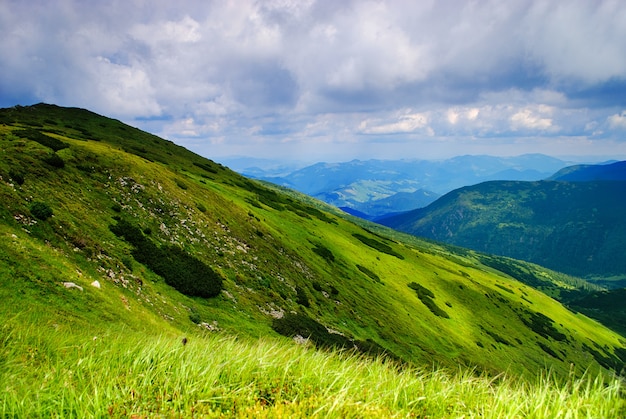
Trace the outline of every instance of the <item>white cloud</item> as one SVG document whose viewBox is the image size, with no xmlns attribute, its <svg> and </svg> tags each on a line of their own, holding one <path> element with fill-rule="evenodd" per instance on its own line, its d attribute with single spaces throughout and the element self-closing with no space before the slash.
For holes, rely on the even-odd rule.
<svg viewBox="0 0 626 419">
<path fill-rule="evenodd" d="M 626 129 L 626 109 L 619 114 L 615 114 L 608 117 L 607 120 L 610 127 L 614 129 Z"/>
<path fill-rule="evenodd" d="M 545 117 L 552 113 L 552 109 L 544 104 L 532 107 L 527 107 L 519 110 L 510 117 L 512 130 L 524 129 L 543 130 L 549 130 L 553 125 L 552 118 Z"/>
<path fill-rule="evenodd" d="M 362 122 L 359 126 L 360 131 L 365 134 L 386 134 L 411 133 L 425 128 L 425 132 L 432 136 L 433 132 L 432 129 L 428 126 L 429 118 L 427 114 L 423 113 L 407 113 L 396 118 L 396 121 L 383 123 L 378 121 L 366 120 Z"/>
<path fill-rule="evenodd" d="M 160 106 L 154 97 L 155 90 L 151 84 L 148 76 L 144 70 L 139 68 L 111 63 L 107 58 L 98 57 L 93 69 L 95 78 L 99 81 L 98 87 L 100 106 L 110 114 L 131 114 L 139 117 L 157 115 L 161 113 Z"/>
</svg>

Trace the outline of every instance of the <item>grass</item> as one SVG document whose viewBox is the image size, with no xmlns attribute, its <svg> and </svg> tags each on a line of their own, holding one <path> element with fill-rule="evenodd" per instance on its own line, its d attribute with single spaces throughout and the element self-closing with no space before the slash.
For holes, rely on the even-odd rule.
<svg viewBox="0 0 626 419">
<path fill-rule="evenodd" d="M 478 375 L 470 369 L 451 371 L 401 367 L 381 359 L 372 360 L 349 352 L 323 352 L 275 339 L 245 340 L 219 334 L 192 337 L 184 346 L 180 336 L 140 334 L 129 330 L 109 329 L 93 335 L 48 326 L 23 328 L 18 315 L 3 325 L 0 343 L 0 417 L 288 417 L 393 417 L 576 418 L 618 418 L 626 414 L 623 384 L 619 380 L 590 376 L 561 380 L 549 374 L 541 375 L 531 382 L 503 375 L 494 378 Z"/>
</svg>

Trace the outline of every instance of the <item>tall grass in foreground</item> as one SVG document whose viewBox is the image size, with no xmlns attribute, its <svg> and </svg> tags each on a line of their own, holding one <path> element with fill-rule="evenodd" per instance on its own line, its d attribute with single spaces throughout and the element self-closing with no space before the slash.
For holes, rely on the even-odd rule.
<svg viewBox="0 0 626 419">
<path fill-rule="evenodd" d="M 6 325 L 0 327 L 0 416 L 5 417 L 135 417 L 360 417 L 423 417 L 616 418 L 626 416 L 626 405 L 621 381 L 589 377 L 561 382 L 548 374 L 537 379 L 535 383 L 504 377 L 493 379 L 477 376 L 470 371 L 462 370 L 455 374 L 407 368 L 401 369 L 391 364 L 347 354 L 321 352 L 276 340 L 243 341 L 223 336 L 194 337 L 184 346 L 178 338 L 156 337 L 112 331 L 96 337 L 54 330 L 46 326 L 29 328 Z"/>
</svg>

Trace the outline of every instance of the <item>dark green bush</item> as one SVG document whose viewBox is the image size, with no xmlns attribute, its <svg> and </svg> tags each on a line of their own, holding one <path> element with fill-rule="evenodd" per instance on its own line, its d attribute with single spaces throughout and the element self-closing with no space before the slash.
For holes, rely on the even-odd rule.
<svg viewBox="0 0 626 419">
<path fill-rule="evenodd" d="M 202 320 L 200 315 L 196 311 L 192 311 L 189 315 L 189 319 L 195 324 L 200 324 Z"/>
<path fill-rule="evenodd" d="M 184 189 L 182 190 L 187 190 L 188 188 L 188 187 L 185 183 L 178 179 L 176 179 L 175 182 L 179 188 Z"/>
<path fill-rule="evenodd" d="M 210 162 L 214 164 L 212 165 L 208 163 L 204 163 L 194 162 L 193 164 L 196 166 L 201 168 L 206 171 L 210 173 L 217 174 L 218 172 L 217 167 L 219 167 L 215 164 L 216 163 Z"/>
<path fill-rule="evenodd" d="M 414 290 L 415 290 L 418 297 L 427 308 L 434 314 L 440 317 L 445 318 L 450 318 L 447 312 L 440 308 L 434 301 L 435 296 L 433 292 L 427 288 L 421 285 L 414 282 L 412 282 L 407 285 Z"/>
<path fill-rule="evenodd" d="M 399 358 L 372 340 L 354 340 L 342 335 L 334 333 L 330 333 L 325 326 L 303 314 L 286 313 L 284 317 L 273 321 L 272 328 L 278 333 L 284 336 L 290 337 L 294 337 L 298 335 L 308 339 L 320 348 L 327 349 L 344 349 L 355 350 L 373 356 L 383 356 L 390 359 L 400 360 Z"/>
<path fill-rule="evenodd" d="M 159 247 L 146 237 L 139 228 L 124 220 L 120 219 L 117 224 L 109 227 L 113 233 L 129 242 L 133 247 L 132 255 L 139 262 L 144 264 L 164 279 L 166 283 L 185 295 L 207 298 L 213 297 L 219 294 L 222 288 L 222 277 L 201 261 L 176 246 L 167 246 Z"/>
<path fill-rule="evenodd" d="M 282 318 L 274 320 L 272 327 L 275 331 L 284 336 L 293 337 L 297 335 L 307 338 L 318 346 L 325 348 L 350 348 L 354 346 L 352 342 L 344 336 L 337 334 L 331 334 L 323 325 L 303 314 L 296 314 L 288 313 Z"/>
<path fill-rule="evenodd" d="M 296 287 L 296 303 L 305 307 L 310 307 L 310 301 L 308 296 L 306 292 L 301 287 L 297 286 Z"/>
<path fill-rule="evenodd" d="M 335 258 L 333 254 L 329 249 L 324 246 L 320 244 L 317 244 L 312 250 L 321 257 L 329 263 L 330 263 L 334 262 Z"/>
<path fill-rule="evenodd" d="M 432 298 L 425 296 L 420 298 L 420 299 L 424 305 L 426 305 L 432 313 L 440 317 L 448 319 L 450 316 L 434 302 Z"/>
<path fill-rule="evenodd" d="M 59 156 L 55 153 L 50 154 L 50 155 L 43 157 L 43 161 L 49 165 L 54 167 L 57 168 L 64 168 L 65 164 L 64 160 Z"/>
<path fill-rule="evenodd" d="M 558 341 L 567 341 L 567 336 L 557 330 L 554 326 L 554 321 L 542 313 L 523 310 L 525 312 L 525 316 L 520 316 L 520 320 L 527 326 L 536 333 L 546 338 L 551 338 Z"/>
<path fill-rule="evenodd" d="M 69 145 L 58 139 L 49 136 L 37 130 L 33 129 L 26 129 L 22 130 L 17 130 L 13 132 L 16 136 L 34 141 L 53 150 L 55 152 L 65 148 L 69 148 Z"/>
<path fill-rule="evenodd" d="M 369 277 L 376 282 L 381 282 L 380 278 L 378 275 L 367 268 L 363 266 L 359 265 L 356 265 L 357 268 L 363 273 Z"/>
<path fill-rule="evenodd" d="M 43 202 L 34 201 L 36 202 L 31 203 L 30 208 L 29 208 L 32 215 L 36 218 L 40 220 L 45 220 L 49 218 L 53 215 L 53 211 L 49 205 Z"/>
<path fill-rule="evenodd" d="M 12 170 L 9 173 L 10 178 L 16 183 L 19 185 L 23 185 L 23 184 L 25 180 L 24 176 L 22 173 Z"/>
<path fill-rule="evenodd" d="M 367 237 L 358 233 L 354 233 L 353 236 L 363 243 L 370 247 L 379 251 L 380 252 L 394 256 L 401 260 L 405 257 L 393 250 L 390 246 L 375 239 Z"/>
<path fill-rule="evenodd" d="M 412 289 L 415 290 L 419 298 L 426 297 L 435 298 L 435 296 L 433 292 L 427 288 L 417 283 L 413 282 L 412 282 L 407 285 Z"/>
</svg>

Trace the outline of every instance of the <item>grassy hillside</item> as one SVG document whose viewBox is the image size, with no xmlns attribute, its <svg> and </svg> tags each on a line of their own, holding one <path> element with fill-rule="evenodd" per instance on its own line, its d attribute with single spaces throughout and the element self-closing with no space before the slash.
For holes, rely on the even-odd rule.
<svg viewBox="0 0 626 419">
<path fill-rule="evenodd" d="M 530 261 L 568 274 L 586 277 L 613 277 L 626 275 L 626 260 L 623 256 L 626 246 L 626 219 L 622 216 L 626 211 L 626 182 L 609 181 L 587 182 L 566 182 L 544 181 L 540 182 L 488 182 L 455 190 L 425 208 L 382 220 L 384 224 L 412 234 L 482 251 Z"/>
<path fill-rule="evenodd" d="M 234 392 L 249 409 L 270 405 L 271 392 L 280 390 L 281 399 L 305 404 L 300 416 L 338 414 L 342 402 L 362 413 L 372 407 L 371 415 L 385 416 L 388 411 L 422 412 L 414 383 L 381 405 L 371 402 L 388 391 L 365 380 L 348 391 L 320 380 L 340 362 L 335 354 L 315 361 L 313 349 L 295 348 L 298 342 L 331 350 L 350 349 L 362 356 L 392 360 L 382 367 L 358 357 L 364 368 L 388 368 L 391 380 L 407 380 L 404 368 L 425 367 L 492 377 L 503 372 L 532 381 L 548 367 L 557 380 L 610 375 L 608 370 L 621 370 L 626 360 L 623 338 L 582 315 L 573 313 L 542 292 L 481 261 L 480 256 L 413 239 L 391 238 L 385 230 L 374 230 L 324 210 L 324 206 L 244 178 L 223 167 L 164 140 L 84 110 L 38 105 L 0 110 L 0 286 L 2 334 L 0 341 L 0 407 L 6 415 L 29 416 L 36 410 L 81 416 L 74 406 L 89 397 L 94 415 L 130 416 L 136 412 L 198 411 L 223 414 L 233 407 Z M 232 367 L 213 380 L 186 379 L 204 374 L 208 353 L 231 364 L 238 351 L 265 353 L 243 379 Z M 299 356 L 329 366 L 313 378 L 295 375 L 296 383 L 284 384 Z M 274 350 L 279 358 L 270 380 L 276 387 L 259 388 L 266 379 L 262 370 Z M 621 399 L 610 392 L 608 398 L 621 407 Z M 337 370 L 337 384 L 350 380 L 343 375 Z M 371 389 L 375 397 L 361 394 L 363 388 Z M 294 393 L 281 393 L 294 386 Z"/>
</svg>

